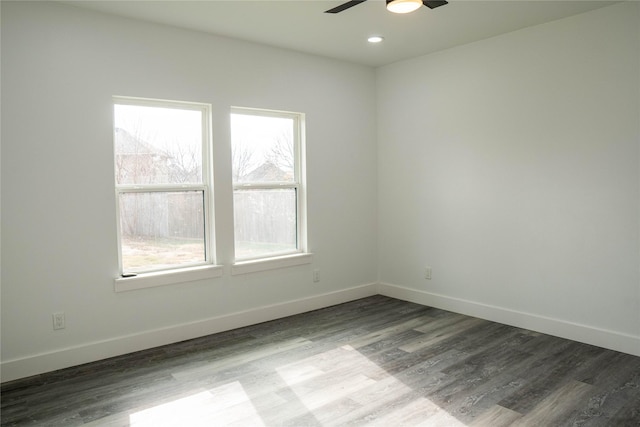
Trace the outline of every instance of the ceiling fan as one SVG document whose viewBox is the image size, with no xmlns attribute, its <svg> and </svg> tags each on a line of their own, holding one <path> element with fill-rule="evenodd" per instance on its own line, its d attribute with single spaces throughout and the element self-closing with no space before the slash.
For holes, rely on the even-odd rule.
<svg viewBox="0 0 640 427">
<path fill-rule="evenodd" d="M 435 0 L 431 1 L 427 0 L 386 0 L 386 6 L 388 10 L 397 13 L 407 13 L 415 10 L 423 5 L 431 9 L 433 9 L 448 4 L 448 2 L 443 0 Z M 351 0 L 338 6 L 328 10 L 324 13 L 338 13 L 364 2 L 365 0 Z"/>
</svg>

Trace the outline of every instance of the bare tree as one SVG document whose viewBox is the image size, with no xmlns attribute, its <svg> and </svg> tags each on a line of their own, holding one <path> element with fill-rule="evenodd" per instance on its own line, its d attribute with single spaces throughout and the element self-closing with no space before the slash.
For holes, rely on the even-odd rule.
<svg viewBox="0 0 640 427">
<path fill-rule="evenodd" d="M 254 153 L 247 145 L 242 142 L 234 142 L 232 149 L 232 165 L 233 181 L 238 182 L 248 175 L 255 167 Z"/>
<path fill-rule="evenodd" d="M 295 166 L 295 157 L 294 146 L 290 132 L 282 132 L 276 139 L 270 150 L 266 155 L 266 160 L 272 163 L 280 169 L 284 171 L 293 171 Z"/>
<path fill-rule="evenodd" d="M 168 171 L 168 181 L 172 183 L 191 183 L 200 181 L 202 179 L 201 156 L 196 150 L 193 145 L 185 145 L 176 141 L 172 144 L 173 150 L 169 155 L 170 167 Z"/>
</svg>

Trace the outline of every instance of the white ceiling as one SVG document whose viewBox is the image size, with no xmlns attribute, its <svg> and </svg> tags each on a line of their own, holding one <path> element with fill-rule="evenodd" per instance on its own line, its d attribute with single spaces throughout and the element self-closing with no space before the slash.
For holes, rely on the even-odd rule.
<svg viewBox="0 0 640 427">
<path fill-rule="evenodd" d="M 195 30 L 339 59 L 376 67 L 523 28 L 581 13 L 616 3 L 611 0 L 600 1 L 510 0 L 494 1 L 474 0 L 449 0 L 449 4 L 432 10 L 425 7 L 404 16 L 386 12 L 384 0 L 370 0 L 337 14 L 328 14 L 322 12 L 345 2 L 340 0 L 191 0 L 159 1 L 85 0 L 64 2 L 72 5 L 123 16 Z M 374 34 L 384 36 L 384 42 L 375 45 L 367 43 L 367 37 Z"/>
</svg>

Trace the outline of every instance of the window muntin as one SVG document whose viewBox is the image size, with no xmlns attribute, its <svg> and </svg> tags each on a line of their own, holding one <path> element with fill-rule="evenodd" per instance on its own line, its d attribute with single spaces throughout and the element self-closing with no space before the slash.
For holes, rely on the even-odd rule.
<svg viewBox="0 0 640 427">
<path fill-rule="evenodd" d="M 232 166 L 234 193 L 234 243 L 236 260 L 252 260 L 302 252 L 306 251 L 304 239 L 304 197 L 302 161 L 302 114 L 238 108 L 232 108 L 231 117 Z"/>
<path fill-rule="evenodd" d="M 210 168 L 207 154 L 209 150 L 209 106 L 202 104 L 129 98 L 114 98 L 114 144 L 120 269 L 122 274 L 140 273 L 180 268 L 211 263 L 211 243 L 209 237 Z"/>
</svg>

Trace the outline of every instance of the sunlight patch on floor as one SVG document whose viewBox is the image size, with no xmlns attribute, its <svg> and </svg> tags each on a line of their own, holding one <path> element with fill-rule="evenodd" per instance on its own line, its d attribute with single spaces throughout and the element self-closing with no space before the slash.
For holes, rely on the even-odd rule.
<svg viewBox="0 0 640 427">
<path fill-rule="evenodd" d="M 352 419 L 361 420 L 372 426 L 389 426 L 394 425 L 464 427 L 465 425 L 429 399 L 416 393 L 412 388 L 386 371 L 350 345 L 345 345 L 298 361 L 275 368 L 279 380 L 273 381 L 271 393 L 253 396 L 255 403 L 239 381 L 229 383 L 130 414 L 129 421 L 131 426 L 146 427 L 234 425 L 239 426 L 264 426 L 268 424 L 267 420 L 276 420 L 284 414 L 292 420 L 309 418 L 323 425 L 339 425 Z"/>
<path fill-rule="evenodd" d="M 264 425 L 256 410 L 242 386 L 239 382 L 234 382 L 213 389 L 182 398 L 150 408 L 130 414 L 129 419 L 130 426 L 141 427 L 157 427 L 182 426 L 199 427 L 228 424 L 241 419 L 253 426 L 260 426 Z"/>
<path fill-rule="evenodd" d="M 340 425 L 340 420 L 330 418 L 326 412 L 327 405 L 335 405 L 342 400 L 348 399 L 363 406 L 378 406 L 385 409 L 377 417 L 368 420 L 367 425 L 378 426 L 412 425 L 462 427 L 466 425 L 425 397 L 413 398 L 397 407 L 389 396 L 412 395 L 413 389 L 397 379 L 349 345 L 345 345 L 277 369 L 280 375 L 308 411 L 312 413 L 318 422 L 328 425 Z M 341 414 L 346 417 L 345 421 L 349 419 L 349 414 Z M 354 371 L 353 366 L 359 366 Z"/>
</svg>

